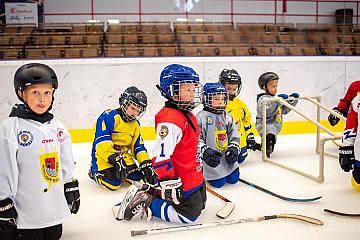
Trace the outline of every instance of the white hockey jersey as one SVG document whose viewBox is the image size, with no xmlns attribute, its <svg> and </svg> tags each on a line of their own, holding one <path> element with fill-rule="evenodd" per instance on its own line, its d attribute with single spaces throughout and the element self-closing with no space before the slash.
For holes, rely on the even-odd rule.
<svg viewBox="0 0 360 240">
<path fill-rule="evenodd" d="M 74 178 L 72 174 L 75 166 L 73 159 L 71 138 L 67 130 L 61 122 L 55 118 L 43 124 L 33 120 L 15 117 L 11 117 L 4 120 L 0 127 L 0 199 L 12 198 L 18 214 L 17 225 L 19 229 L 30 229 L 47 227 L 63 223 L 64 218 L 70 214 L 69 208 L 64 195 L 64 183 L 70 182 Z"/>
</svg>

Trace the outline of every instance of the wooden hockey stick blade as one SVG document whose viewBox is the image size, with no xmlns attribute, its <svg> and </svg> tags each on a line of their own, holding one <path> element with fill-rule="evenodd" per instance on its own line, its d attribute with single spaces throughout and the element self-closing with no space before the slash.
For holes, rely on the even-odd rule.
<svg viewBox="0 0 360 240">
<path fill-rule="evenodd" d="M 276 215 L 277 217 L 278 218 L 283 218 L 294 219 L 306 222 L 317 225 L 323 225 L 323 222 L 315 218 L 310 217 L 302 215 L 294 214 L 290 214 L 287 213 L 283 214 Z"/>
<path fill-rule="evenodd" d="M 340 212 L 328 209 L 324 209 L 324 211 L 335 215 L 342 216 L 351 217 L 358 218 L 360 217 L 360 213 L 348 213 Z"/>
<path fill-rule="evenodd" d="M 116 220 L 121 220 L 123 219 L 119 219 L 117 215 L 118 213 L 119 207 L 120 209 L 121 202 L 118 203 L 112 207 L 112 211 L 114 216 Z"/>
<path fill-rule="evenodd" d="M 166 227 L 141 230 L 135 230 L 131 231 L 131 236 L 145 235 L 150 234 L 154 234 L 172 232 L 186 231 L 188 230 L 201 229 L 215 227 L 222 225 L 229 225 L 243 223 L 253 222 L 257 222 L 274 219 L 280 218 L 293 219 L 298 220 L 317 225 L 323 225 L 323 222 L 317 219 L 301 215 L 294 214 L 290 214 L 284 213 L 286 214 L 271 215 L 267 216 L 263 216 L 252 218 L 238 219 L 222 221 L 206 223 L 200 223 L 190 224 L 175 226 Z"/>
<path fill-rule="evenodd" d="M 244 183 L 254 188 L 269 194 L 273 196 L 281 199 L 286 201 L 295 202 L 310 202 L 318 200 L 322 198 L 322 196 L 320 196 L 312 198 L 292 198 L 283 196 L 275 193 L 271 191 L 254 184 L 254 183 L 249 182 L 243 179 L 239 178 L 239 181 Z"/>
<path fill-rule="evenodd" d="M 220 194 L 213 190 L 207 186 L 206 185 L 206 190 L 215 196 L 219 198 L 224 201 L 226 202 L 225 206 L 216 213 L 216 216 L 222 219 L 224 219 L 228 217 L 231 214 L 235 207 L 235 204 Z"/>
<path fill-rule="evenodd" d="M 225 219 L 231 214 L 235 207 L 235 204 L 232 202 L 226 202 L 225 206 L 216 213 L 216 216 L 222 219 Z"/>
</svg>

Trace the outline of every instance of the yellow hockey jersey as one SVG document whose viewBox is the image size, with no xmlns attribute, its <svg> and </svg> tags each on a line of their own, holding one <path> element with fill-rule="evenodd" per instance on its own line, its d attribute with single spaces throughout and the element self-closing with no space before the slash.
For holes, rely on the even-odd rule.
<svg viewBox="0 0 360 240">
<path fill-rule="evenodd" d="M 107 110 L 101 114 L 97 120 L 92 152 L 92 173 L 113 167 L 108 161 L 108 157 L 115 152 L 120 152 L 124 158 L 128 166 L 136 163 L 135 162 L 135 158 L 139 165 L 143 161 L 150 159 L 144 144 L 141 134 L 141 129 L 139 123 L 136 121 L 128 122 L 124 122 L 117 109 L 112 110 Z"/>
<path fill-rule="evenodd" d="M 251 123 L 251 114 L 247 106 L 243 101 L 238 98 L 234 98 L 233 100 L 228 100 L 228 103 L 225 110 L 231 114 L 234 120 L 235 124 L 237 124 L 238 129 L 240 138 L 240 147 L 242 148 L 246 146 L 247 145 L 246 140 L 248 134 L 253 133 L 253 131 Z"/>
</svg>

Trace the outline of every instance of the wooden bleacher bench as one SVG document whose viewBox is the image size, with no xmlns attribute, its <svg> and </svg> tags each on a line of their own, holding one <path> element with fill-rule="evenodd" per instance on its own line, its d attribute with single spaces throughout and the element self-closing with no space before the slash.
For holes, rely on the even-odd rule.
<svg viewBox="0 0 360 240">
<path fill-rule="evenodd" d="M 174 30 L 179 33 L 184 32 L 229 32 L 234 31 L 234 26 L 230 23 L 207 22 L 196 23 L 182 23 L 176 22 L 172 25 L 174 26 Z"/>
<path fill-rule="evenodd" d="M 166 33 L 171 31 L 170 24 L 170 22 L 140 22 L 142 23 L 136 22 L 130 22 L 126 23 L 114 24 L 109 24 L 108 27 L 107 32 L 110 33 L 135 33 L 140 32 L 147 33 L 145 32 L 158 33 Z"/>
</svg>

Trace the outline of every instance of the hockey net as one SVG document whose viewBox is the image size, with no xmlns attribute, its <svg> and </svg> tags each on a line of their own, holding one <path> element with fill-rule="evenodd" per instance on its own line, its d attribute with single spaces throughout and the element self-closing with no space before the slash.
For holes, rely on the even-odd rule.
<svg viewBox="0 0 360 240">
<path fill-rule="evenodd" d="M 289 108 L 305 119 L 311 123 L 316 126 L 316 147 L 315 151 L 319 156 L 318 175 L 316 176 L 296 168 L 291 167 L 273 159 L 269 159 L 266 154 L 266 131 L 262 131 L 262 157 L 263 161 L 270 163 L 277 166 L 296 173 L 320 183 L 324 182 L 324 157 L 328 156 L 337 158 L 338 156 L 334 154 L 325 152 L 325 145 L 326 141 L 334 141 L 342 139 L 342 135 L 333 132 L 320 123 L 320 111 L 321 109 L 332 114 L 341 119 L 346 121 L 346 118 L 330 109 L 320 103 L 322 97 L 318 96 L 312 97 L 302 97 L 296 98 L 299 100 L 308 101 L 316 106 L 316 119 L 313 119 L 302 112 L 293 106 L 288 103 L 289 100 L 296 100 L 293 98 L 283 99 L 279 97 L 275 98 L 264 98 L 262 101 L 262 119 L 266 119 L 266 104 L 269 102 L 276 101 Z M 262 129 L 266 129 L 266 121 L 262 121 Z M 321 136 L 320 131 L 323 130 L 327 135 L 325 136 Z"/>
</svg>

